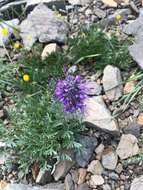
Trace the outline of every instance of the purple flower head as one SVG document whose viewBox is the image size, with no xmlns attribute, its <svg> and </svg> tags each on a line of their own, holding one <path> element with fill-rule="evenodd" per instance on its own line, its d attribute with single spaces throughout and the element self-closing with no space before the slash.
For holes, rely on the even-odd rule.
<svg viewBox="0 0 143 190">
<path fill-rule="evenodd" d="M 76 76 L 68 75 L 64 80 L 60 80 L 58 81 L 56 86 L 55 93 L 54 93 L 56 98 L 64 105 L 64 111 L 72 113 L 78 110 L 83 111 L 85 106 L 84 101 L 86 97 L 86 90 L 85 85 L 81 83 L 81 78 L 80 76 Z"/>
</svg>

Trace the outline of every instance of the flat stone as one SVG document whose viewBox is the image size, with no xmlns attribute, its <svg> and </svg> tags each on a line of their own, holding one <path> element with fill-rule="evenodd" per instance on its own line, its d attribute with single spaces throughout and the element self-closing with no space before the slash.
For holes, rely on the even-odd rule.
<svg viewBox="0 0 143 190">
<path fill-rule="evenodd" d="M 113 119 L 110 112 L 107 108 L 103 100 L 102 96 L 99 96 L 95 97 L 87 98 L 85 102 L 86 106 L 83 120 L 89 125 L 94 126 L 92 127 L 97 127 L 99 129 L 109 132 L 114 135 L 115 133 L 115 135 L 119 134 L 119 131 L 118 126 L 115 119 Z"/>
<path fill-rule="evenodd" d="M 65 190 L 75 190 L 74 183 L 72 179 L 72 176 L 70 174 L 67 174 L 66 178 L 65 176 Z"/>
<path fill-rule="evenodd" d="M 143 16 L 141 13 L 138 18 L 129 24 L 124 28 L 124 33 L 129 34 L 127 35 L 139 36 L 143 34 L 142 32 L 143 30 Z"/>
<path fill-rule="evenodd" d="M 64 184 L 60 183 L 52 183 L 45 186 L 39 186 L 39 187 L 27 185 L 19 184 L 8 184 L 4 183 L 6 184 L 1 187 L 0 186 L 0 190 L 63 190 L 64 188 Z"/>
<path fill-rule="evenodd" d="M 134 135 L 128 134 L 126 135 L 122 135 L 121 139 L 119 143 L 116 151 L 118 155 L 121 159 L 126 159 L 136 155 L 139 154 L 138 140 L 137 139 Z"/>
<path fill-rule="evenodd" d="M 134 44 L 129 47 L 129 52 L 135 62 L 137 62 L 139 66 L 143 69 L 143 53 L 142 55 L 143 47 L 143 41 L 141 41 L 139 42 Z"/>
<path fill-rule="evenodd" d="M 85 168 L 83 167 L 87 166 L 89 162 L 91 157 L 92 157 L 94 151 L 97 145 L 97 139 L 94 137 L 84 136 L 80 136 L 78 139 L 78 141 L 82 146 L 83 147 L 81 151 L 77 151 L 75 155 L 75 159 L 77 163 L 79 166 Z"/>
<path fill-rule="evenodd" d="M 109 100 L 114 101 L 118 100 L 122 95 L 123 91 L 123 88 L 121 75 L 120 70 L 116 67 L 109 65 L 107 66 L 106 66 L 104 70 L 103 81 L 103 85 L 105 93 Z"/>
<path fill-rule="evenodd" d="M 57 16 L 56 16 L 54 12 L 45 5 L 43 4 L 39 4 L 39 5 L 35 7 L 33 11 L 31 11 L 27 18 L 20 24 L 20 35 L 23 41 L 24 47 L 27 49 L 31 49 L 31 48 L 36 41 L 38 40 L 42 43 L 49 43 L 51 42 L 64 43 L 66 39 L 69 29 L 67 23 Z"/>
<path fill-rule="evenodd" d="M 103 168 L 99 160 L 93 160 L 88 166 L 87 171 L 90 172 L 95 175 L 101 175 L 102 174 L 104 169 Z"/>
<path fill-rule="evenodd" d="M 96 188 L 96 186 L 99 186 L 104 184 L 104 180 L 102 176 L 100 175 L 92 175 L 90 180 L 89 183 L 90 187 L 92 188 Z"/>
<path fill-rule="evenodd" d="M 102 164 L 104 168 L 111 170 L 115 170 L 118 160 L 118 158 L 117 154 L 112 147 L 109 147 L 105 149 L 102 155 Z"/>
<path fill-rule="evenodd" d="M 142 126 L 136 123 L 132 123 L 126 127 L 123 128 L 123 132 L 126 134 L 131 134 L 138 138 L 140 135 L 141 127 Z"/>
<path fill-rule="evenodd" d="M 59 181 L 58 180 L 65 177 L 68 172 L 74 164 L 74 162 L 69 160 L 63 160 L 65 161 L 61 161 L 55 166 L 55 170 L 53 174 L 55 181 Z"/>
<path fill-rule="evenodd" d="M 101 9 L 100 9 L 96 7 L 95 9 L 94 7 L 94 11 L 93 11 L 95 15 L 99 17 L 99 18 L 103 18 L 102 19 L 106 17 L 106 12 Z"/>
<path fill-rule="evenodd" d="M 138 178 L 136 178 L 134 179 L 131 185 L 131 189 L 129 190 L 143 190 L 143 176 L 142 176 Z"/>
</svg>

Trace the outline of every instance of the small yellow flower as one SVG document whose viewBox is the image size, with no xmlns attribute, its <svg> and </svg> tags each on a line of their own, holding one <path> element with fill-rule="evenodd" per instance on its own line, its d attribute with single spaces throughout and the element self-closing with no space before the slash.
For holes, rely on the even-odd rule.
<svg viewBox="0 0 143 190">
<path fill-rule="evenodd" d="M 9 35 L 9 32 L 7 28 L 2 28 L 2 34 L 5 38 L 6 37 Z"/>
<path fill-rule="evenodd" d="M 115 18 L 116 21 L 120 21 L 122 18 L 122 16 L 120 15 L 116 15 Z"/>
<path fill-rule="evenodd" d="M 15 49 L 20 49 L 21 45 L 19 41 L 17 41 L 16 43 L 15 41 L 14 48 Z"/>
<path fill-rule="evenodd" d="M 26 82 L 28 82 L 30 80 L 30 76 L 28 74 L 24 74 L 23 76 L 23 80 Z"/>
</svg>

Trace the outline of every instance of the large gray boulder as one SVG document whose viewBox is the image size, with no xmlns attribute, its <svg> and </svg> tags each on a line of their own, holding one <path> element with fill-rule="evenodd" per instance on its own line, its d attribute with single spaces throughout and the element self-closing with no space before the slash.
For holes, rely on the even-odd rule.
<svg viewBox="0 0 143 190">
<path fill-rule="evenodd" d="M 64 43 L 66 39 L 68 32 L 69 29 L 67 23 L 63 20 L 57 16 L 55 15 L 54 11 L 50 10 L 47 6 L 43 4 L 39 4 L 38 6 L 34 8 L 34 9 L 28 16 L 21 24 L 20 27 L 20 31 L 21 29 L 20 35 L 23 41 L 24 47 L 29 50 L 38 39 L 41 43 L 47 43 L 51 42 Z"/>
<path fill-rule="evenodd" d="M 139 66 L 143 69 L 143 53 L 142 55 L 143 49 L 143 9 L 140 9 L 140 14 L 138 18 L 134 21 L 129 24 L 124 30 L 124 31 L 127 35 L 131 35 L 135 37 L 135 43 L 129 47 L 129 52 L 132 57 L 134 61 L 136 61 Z"/>
</svg>

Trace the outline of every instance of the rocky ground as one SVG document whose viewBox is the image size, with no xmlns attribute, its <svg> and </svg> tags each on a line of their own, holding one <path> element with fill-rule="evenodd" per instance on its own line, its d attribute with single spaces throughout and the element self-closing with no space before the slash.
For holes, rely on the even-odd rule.
<svg viewBox="0 0 143 190">
<path fill-rule="evenodd" d="M 116 67 L 109 65 L 104 68 L 103 73 L 94 73 L 86 71 L 80 71 L 85 78 L 90 88 L 87 93 L 88 97 L 86 104 L 86 109 L 84 117 L 84 121 L 90 125 L 86 133 L 81 135 L 79 141 L 85 148 L 81 154 L 77 153 L 69 152 L 69 155 L 73 157 L 73 161 L 62 161 L 57 163 L 52 173 L 42 171 L 36 163 L 27 176 L 23 178 L 21 170 L 19 171 L 17 165 L 12 166 L 8 168 L 5 164 L 6 156 L 0 156 L 0 167 L 0 190 L 91 190 L 143 190 L 143 167 L 142 160 L 137 157 L 143 152 L 143 146 L 140 140 L 143 134 L 143 114 L 140 109 L 137 101 L 133 101 L 124 112 L 121 103 L 118 101 L 122 95 L 128 94 L 136 85 L 136 81 L 130 81 L 123 85 L 124 72 Z M 64 44 L 66 35 L 70 32 L 73 36 L 77 31 L 80 24 L 86 24 L 88 28 L 93 23 L 98 23 L 107 31 L 112 25 L 116 25 L 114 19 L 116 15 L 121 15 L 125 24 L 116 27 L 120 30 L 124 36 L 133 35 L 135 39 L 129 49 L 131 55 L 141 68 L 143 68 L 143 19 L 142 2 L 138 1 L 131 1 L 125 0 L 121 1 L 107 0 L 68 0 L 70 2 L 43 0 L 44 4 L 39 4 L 40 1 L 19 1 L 13 2 L 9 1 L 4 4 L 4 1 L 0 1 L 2 4 L 0 9 L 3 17 L 5 16 L 5 12 L 10 12 L 14 8 L 18 8 L 25 5 L 26 19 L 19 23 L 18 19 L 10 21 L 6 21 L 8 29 L 10 30 L 9 23 L 15 27 L 20 27 L 21 31 L 20 35 L 22 39 L 25 48 L 30 49 L 37 40 L 41 43 L 46 44 L 52 41 L 57 43 L 46 45 L 41 56 L 44 57 L 48 53 L 52 51 L 56 51 L 58 47 L 57 44 Z M 9 122 L 5 112 L 6 107 L 12 103 L 9 97 L 0 94 L 0 118 L 9 126 Z M 0 48 L 0 56 L 4 58 L 7 53 L 6 49 Z M 73 65 L 70 69 L 71 73 L 81 69 Z M 3 39 L 0 39 L 0 45 L 3 45 Z M 0 145 L 2 149 L 5 146 L 2 142 Z M 9 38 L 5 38 L 6 43 Z M 126 73 L 127 77 L 130 75 Z"/>
</svg>

